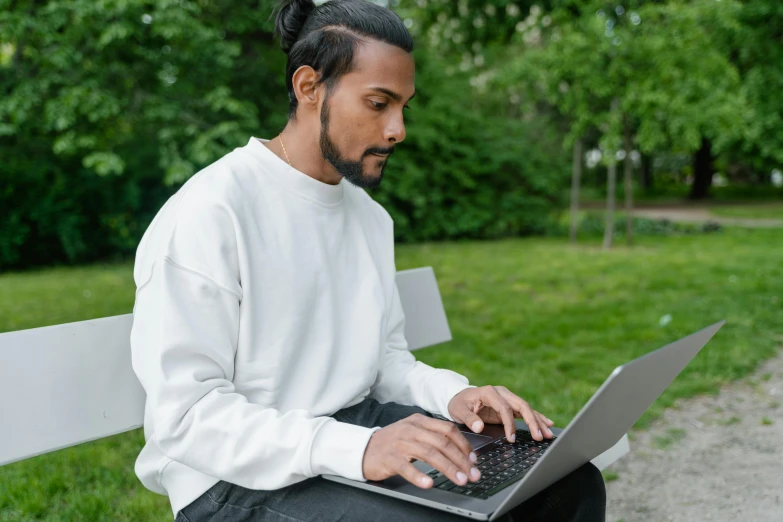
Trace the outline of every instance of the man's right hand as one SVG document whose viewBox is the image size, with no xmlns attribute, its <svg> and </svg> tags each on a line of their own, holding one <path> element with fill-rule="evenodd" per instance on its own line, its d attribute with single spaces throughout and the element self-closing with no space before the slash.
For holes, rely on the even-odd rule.
<svg viewBox="0 0 783 522">
<path fill-rule="evenodd" d="M 374 432 L 366 448 L 363 460 L 363 475 L 368 480 L 380 481 L 398 474 L 416 486 L 426 489 L 432 487 L 434 480 L 410 463 L 414 460 L 422 460 L 440 471 L 456 484 L 463 485 L 469 480 L 475 483 L 480 477 L 480 473 L 474 465 L 476 457 L 470 444 L 454 423 L 436 419 L 420 414 L 415 414 Z"/>
</svg>

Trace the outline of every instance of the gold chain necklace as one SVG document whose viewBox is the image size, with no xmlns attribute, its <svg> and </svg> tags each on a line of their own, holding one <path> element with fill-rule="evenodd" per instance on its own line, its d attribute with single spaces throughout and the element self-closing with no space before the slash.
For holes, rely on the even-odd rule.
<svg viewBox="0 0 783 522">
<path fill-rule="evenodd" d="M 288 156 L 284 145 L 282 140 L 282 136 L 280 134 L 278 137 L 280 141 L 286 159 L 291 167 L 292 167 L 292 164 Z"/>
</svg>

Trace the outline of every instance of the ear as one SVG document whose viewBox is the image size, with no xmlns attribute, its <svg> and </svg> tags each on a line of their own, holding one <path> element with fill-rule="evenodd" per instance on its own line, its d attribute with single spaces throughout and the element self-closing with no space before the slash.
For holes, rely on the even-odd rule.
<svg viewBox="0 0 783 522">
<path fill-rule="evenodd" d="M 294 73 L 292 77 L 292 84 L 298 102 L 298 106 L 306 110 L 313 110 L 317 109 L 323 85 L 318 83 L 319 75 L 310 65 L 305 65 L 298 68 Z"/>
</svg>

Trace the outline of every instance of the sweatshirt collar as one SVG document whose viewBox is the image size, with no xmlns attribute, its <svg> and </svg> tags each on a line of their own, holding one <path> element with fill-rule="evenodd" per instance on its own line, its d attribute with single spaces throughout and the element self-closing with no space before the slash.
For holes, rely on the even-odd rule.
<svg viewBox="0 0 783 522">
<path fill-rule="evenodd" d="M 264 145 L 270 140 L 261 138 L 251 137 L 245 149 L 268 167 L 270 172 L 282 183 L 291 190 L 308 199 L 327 205 L 337 205 L 343 200 L 343 178 L 338 184 L 333 185 L 322 182 L 294 168 L 275 154 Z"/>
</svg>

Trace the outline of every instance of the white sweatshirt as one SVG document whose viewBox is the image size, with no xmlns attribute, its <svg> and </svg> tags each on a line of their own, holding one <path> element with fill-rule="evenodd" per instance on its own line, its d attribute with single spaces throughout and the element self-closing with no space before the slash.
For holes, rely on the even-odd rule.
<svg viewBox="0 0 783 522">
<path fill-rule="evenodd" d="M 388 213 L 362 190 L 345 181 L 328 185 L 292 168 L 254 137 L 246 146 L 238 148 L 192 177 L 161 209 L 145 233 L 138 248 L 134 270 L 137 289 L 131 338 L 133 368 L 147 394 L 144 424 L 146 444 L 136 462 L 136 474 L 149 490 L 169 495 L 174 515 L 220 480 L 257 490 L 275 490 L 320 474 L 335 474 L 363 482 L 362 457 L 373 429 L 336 421 L 328 416 L 367 397 L 421 407 L 451 420 L 447 407 L 450 398 L 470 385 L 464 376 L 418 362 L 406 348 L 403 313 L 395 281 L 393 223 Z"/>
</svg>

